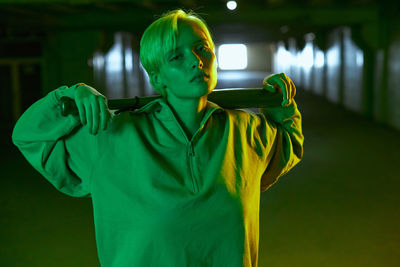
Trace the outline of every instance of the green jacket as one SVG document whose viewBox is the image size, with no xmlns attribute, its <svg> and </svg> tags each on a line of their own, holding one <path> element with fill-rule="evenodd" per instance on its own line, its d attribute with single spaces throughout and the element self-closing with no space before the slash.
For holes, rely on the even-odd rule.
<svg viewBox="0 0 400 267">
<path fill-rule="evenodd" d="M 28 108 L 16 123 L 12 137 L 14 143 L 34 168 L 61 192 L 74 197 L 92 197 L 95 229 L 99 261 L 104 267 L 160 267 L 210 266 L 221 267 L 257 266 L 258 257 L 260 193 L 266 190 L 301 160 L 303 152 L 303 137 L 301 127 L 301 116 L 295 102 L 290 106 L 266 109 L 257 114 L 249 111 L 224 109 L 209 101 L 200 127 L 191 140 L 188 139 L 170 108 L 163 99 L 158 99 L 133 112 L 123 112 L 114 116 L 107 130 L 92 136 L 86 127 L 82 127 L 78 115 L 63 117 L 60 113 L 57 91 L 68 87 L 64 86 L 51 92 Z"/>
</svg>

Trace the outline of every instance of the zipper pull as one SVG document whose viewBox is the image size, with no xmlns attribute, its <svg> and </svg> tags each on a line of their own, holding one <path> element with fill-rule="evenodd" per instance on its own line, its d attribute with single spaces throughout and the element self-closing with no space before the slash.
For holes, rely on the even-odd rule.
<svg viewBox="0 0 400 267">
<path fill-rule="evenodd" d="M 193 146 L 190 142 L 189 144 L 189 156 L 194 156 L 195 155 Z"/>
</svg>

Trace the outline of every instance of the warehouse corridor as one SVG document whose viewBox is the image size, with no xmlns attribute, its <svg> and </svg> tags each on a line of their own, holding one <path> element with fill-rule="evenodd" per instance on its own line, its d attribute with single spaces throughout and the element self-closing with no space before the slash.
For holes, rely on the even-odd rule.
<svg viewBox="0 0 400 267">
<path fill-rule="evenodd" d="M 400 184 L 400 162 L 399 158 L 400 144 L 400 133 L 393 129 L 376 123 L 299 88 L 295 98 L 303 116 L 304 146 L 304 158 L 296 167 L 261 196 L 260 220 L 259 267 L 309 266 L 400 266 L 400 257 L 398 250 L 400 243 L 400 195 L 398 191 Z M 91 200 L 72 198 L 58 192 L 36 171 L 29 164 L 11 143 L 10 129 L 3 129 L 1 141 L 1 168 L 3 173 L 0 188 L 0 242 L 2 246 L 0 257 L 2 266 L 99 266 L 96 251 Z"/>
<path fill-rule="evenodd" d="M 383 0 L 309 1 L 285 0 L 141 0 L 98 0 L 2 0 L 0 5 L 0 153 L 2 175 L 0 181 L 0 267 L 100 267 L 99 259 L 105 267 L 173 267 L 230 267 L 255 265 L 257 254 L 260 267 L 400 267 L 400 56 L 400 1 Z M 206 75 L 207 89 L 260 88 L 265 78 L 272 74 L 285 73 L 297 87 L 295 99 L 303 118 L 304 156 L 299 163 L 265 192 L 254 198 L 245 189 L 229 196 L 226 191 L 208 190 L 203 199 L 183 192 L 161 185 L 170 182 L 188 183 L 188 178 L 199 179 L 200 190 L 206 173 L 212 173 L 214 161 L 232 164 L 216 169 L 207 181 L 220 178 L 241 189 L 250 183 L 241 183 L 257 165 L 240 167 L 247 153 L 232 160 L 216 160 L 214 148 L 223 145 L 215 135 L 207 135 L 219 143 L 204 142 L 207 154 L 195 153 L 196 144 L 188 143 L 188 158 L 183 147 L 163 145 L 153 123 L 140 138 L 123 138 L 121 147 L 107 145 L 109 157 L 96 170 L 100 175 L 81 173 L 78 167 L 93 150 L 83 149 L 81 143 L 68 149 L 70 169 L 78 173 L 84 183 L 99 178 L 91 189 L 94 198 L 74 198 L 62 193 L 32 167 L 11 140 L 13 127 L 23 112 L 35 102 L 59 87 L 85 83 L 109 99 L 155 96 L 157 89 L 183 92 L 175 106 L 188 107 L 176 113 L 190 119 L 194 109 L 188 104 L 202 95 L 191 94 L 200 88 L 191 81 L 200 73 Z M 54 154 L 38 158 L 60 163 L 50 168 L 54 179 L 64 185 L 63 165 L 65 158 Z M 140 140 L 143 136 L 160 145 L 157 149 L 146 145 L 144 150 L 154 150 L 158 154 L 147 157 L 127 145 Z M 225 155 L 229 156 L 245 150 L 235 142 Z M 158 87 L 153 74 L 165 74 L 165 86 Z M 180 173 L 165 167 L 169 161 L 178 164 Z M 46 129 L 40 132 L 39 139 L 51 139 L 46 135 L 54 132 Z M 167 201 L 163 196 L 171 191 L 178 202 Z M 34 136 L 33 127 L 20 135 Z M 243 130 L 240 137 L 227 140 L 247 140 Z M 129 173 L 127 168 L 141 166 L 145 170 L 134 169 Z M 194 202 L 206 205 L 202 212 Z M 259 233 L 254 229 L 259 218 Z M 182 22 L 191 22 L 187 30 Z M 107 137 L 120 135 L 110 131 Z M 196 174 L 196 160 L 201 163 Z M 113 192 L 118 182 L 121 190 Z M 154 175 L 158 168 L 165 172 Z M 175 203 L 184 203 L 186 210 Z M 120 156 L 127 147 L 126 157 Z M 236 131 L 224 131 L 231 136 Z"/>
</svg>

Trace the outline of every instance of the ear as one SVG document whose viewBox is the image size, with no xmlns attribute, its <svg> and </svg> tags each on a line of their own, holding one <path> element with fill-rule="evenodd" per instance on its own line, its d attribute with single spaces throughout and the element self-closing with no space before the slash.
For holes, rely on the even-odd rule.
<svg viewBox="0 0 400 267">
<path fill-rule="evenodd" d="M 153 86 L 155 86 L 157 88 L 165 88 L 165 86 L 161 77 L 159 73 L 152 72 L 150 75 L 150 79 L 152 82 Z"/>
</svg>

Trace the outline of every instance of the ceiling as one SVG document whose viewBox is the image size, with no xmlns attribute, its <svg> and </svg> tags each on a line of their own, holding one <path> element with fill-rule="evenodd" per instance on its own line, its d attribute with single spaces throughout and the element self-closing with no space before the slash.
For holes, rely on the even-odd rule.
<svg viewBox="0 0 400 267">
<path fill-rule="evenodd" d="M 10 38 L 37 38 L 49 31 L 95 29 L 110 31 L 129 31 L 141 34 L 149 24 L 164 12 L 177 8 L 189 9 L 193 10 L 205 20 L 210 28 L 213 36 L 226 39 L 235 39 L 238 35 L 255 41 L 267 38 L 278 39 L 289 35 L 293 36 L 313 31 L 325 31 L 330 28 L 342 25 L 356 25 L 373 23 L 379 20 L 382 15 L 396 17 L 399 10 L 399 4 L 390 4 L 390 8 L 385 8 L 386 3 L 390 3 L 389 0 L 350 0 L 346 1 L 320 0 L 297 1 L 293 0 L 247 0 L 238 1 L 238 7 L 235 11 L 231 11 L 226 8 L 226 0 L 181 0 L 177 1 L 163 0 L 105 0 L 101 1 L 87 0 L 0 0 L 0 40 Z"/>
</svg>

